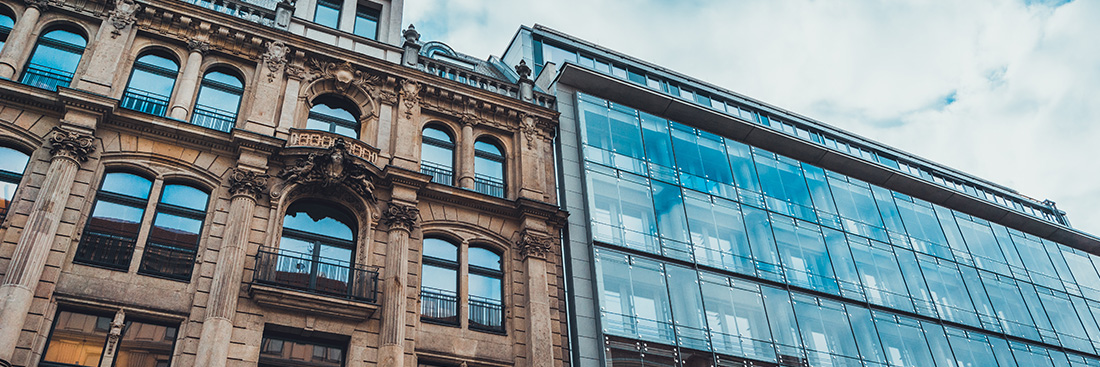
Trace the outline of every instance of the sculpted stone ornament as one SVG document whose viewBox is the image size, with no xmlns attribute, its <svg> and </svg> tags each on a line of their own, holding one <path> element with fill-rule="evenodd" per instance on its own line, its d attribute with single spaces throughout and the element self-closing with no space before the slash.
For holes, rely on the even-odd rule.
<svg viewBox="0 0 1100 367">
<path fill-rule="evenodd" d="M 51 4 L 51 0 L 25 0 L 27 6 L 35 8 L 42 12 L 46 11 Z"/>
<path fill-rule="evenodd" d="M 233 195 L 246 195 L 256 199 L 260 198 L 267 190 L 267 183 L 268 175 L 238 168 L 234 168 L 230 174 L 229 178 L 230 192 Z"/>
<path fill-rule="evenodd" d="M 310 65 L 315 78 L 330 79 L 334 80 L 338 91 L 345 92 L 350 88 L 354 86 L 362 89 L 368 92 L 368 94 L 373 94 L 374 86 L 377 85 L 381 78 L 380 76 L 366 73 L 358 69 L 348 61 L 341 63 L 320 61 L 316 59 L 310 59 Z"/>
<path fill-rule="evenodd" d="M 298 159 L 294 166 L 286 167 L 279 173 L 278 177 L 284 180 L 284 184 L 292 183 L 323 188 L 328 188 L 334 185 L 343 184 L 361 196 L 372 201 L 376 200 L 373 194 L 374 187 L 373 178 L 374 174 L 370 170 L 367 165 L 349 153 L 346 141 L 342 138 L 337 138 L 331 147 L 322 152 L 314 152 L 305 157 Z"/>
<path fill-rule="evenodd" d="M 402 228 L 408 230 L 414 229 L 418 221 L 419 211 L 416 207 L 391 203 L 383 213 L 380 219 L 380 223 L 390 228 Z"/>
<path fill-rule="evenodd" d="M 519 76 L 521 81 L 524 80 L 528 80 L 532 72 L 532 70 L 526 64 L 524 60 L 521 60 L 519 64 L 515 66 L 515 70 Z"/>
<path fill-rule="evenodd" d="M 111 33 L 112 40 L 122 34 L 122 31 L 134 24 L 136 20 L 135 14 L 139 9 L 140 6 L 133 0 L 119 0 L 115 2 L 115 8 L 109 14 L 108 21 L 114 28 Z"/>
<path fill-rule="evenodd" d="M 522 235 L 520 240 L 517 242 L 516 247 L 520 255 L 525 259 L 531 257 L 545 259 L 547 254 L 549 254 L 555 241 L 552 237 L 534 233 L 526 229 Z"/>
<path fill-rule="evenodd" d="M 112 356 L 114 355 L 125 324 L 123 322 L 125 315 L 123 310 L 116 311 L 116 313 L 110 327 L 106 348 L 105 355 Z"/>
<path fill-rule="evenodd" d="M 267 79 L 268 83 L 274 82 L 277 73 L 287 62 L 287 56 L 289 49 L 284 42 L 278 40 L 273 42 L 268 43 L 266 52 L 261 57 L 262 62 L 266 65 L 268 70 Z"/>
<path fill-rule="evenodd" d="M 418 42 L 421 35 L 416 31 L 414 26 L 411 23 L 408 28 L 402 33 L 406 43 L 412 43 L 414 44 Z"/>
<path fill-rule="evenodd" d="M 400 81 L 401 88 L 399 94 L 404 102 L 405 108 L 405 119 L 411 119 L 413 114 L 413 109 L 419 104 L 420 100 L 419 94 L 423 86 L 418 82 L 405 79 Z"/>
<path fill-rule="evenodd" d="M 54 128 L 49 138 L 51 155 L 70 158 L 82 163 L 87 161 L 90 154 L 95 152 L 94 137 L 90 135 Z"/>
<path fill-rule="evenodd" d="M 212 48 L 209 42 L 202 40 L 193 38 L 188 40 L 187 46 L 190 51 L 194 52 L 198 52 L 204 54 L 208 52 Z"/>
<path fill-rule="evenodd" d="M 520 120 L 520 128 L 526 140 L 528 149 L 534 149 L 534 138 L 538 136 L 538 131 L 532 118 L 529 119 L 524 113 L 519 116 Z"/>
</svg>

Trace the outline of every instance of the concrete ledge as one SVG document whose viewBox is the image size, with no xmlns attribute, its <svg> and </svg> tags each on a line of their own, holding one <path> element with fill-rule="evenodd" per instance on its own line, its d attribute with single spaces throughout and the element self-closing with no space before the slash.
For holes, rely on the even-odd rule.
<svg viewBox="0 0 1100 367">
<path fill-rule="evenodd" d="M 308 293 L 300 291 L 255 284 L 251 284 L 248 289 L 250 297 L 257 303 L 264 306 L 311 314 L 318 314 L 346 319 L 359 320 L 369 319 L 381 306 L 363 301 L 356 301 Z"/>
</svg>

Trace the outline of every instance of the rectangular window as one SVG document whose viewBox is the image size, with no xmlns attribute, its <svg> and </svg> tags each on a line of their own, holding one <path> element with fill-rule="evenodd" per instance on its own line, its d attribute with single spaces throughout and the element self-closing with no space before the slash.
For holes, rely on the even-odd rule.
<svg viewBox="0 0 1100 367">
<path fill-rule="evenodd" d="M 42 366 L 99 366 L 114 322 L 112 317 L 69 311 L 59 311 L 55 320 L 42 361 Z M 118 320 L 125 323 L 118 326 L 121 334 L 112 366 L 169 366 L 178 330 L 175 326 L 127 320 Z"/>
<path fill-rule="evenodd" d="M 380 10 L 365 4 L 359 4 L 356 10 L 356 14 L 354 26 L 354 34 L 371 39 L 377 39 L 378 24 L 380 17 Z"/>
<path fill-rule="evenodd" d="M 315 12 L 314 22 L 320 25 L 332 28 L 338 28 L 341 10 L 341 3 L 337 0 L 318 0 Z"/>
<path fill-rule="evenodd" d="M 259 362 L 259 367 L 288 366 L 327 367 L 339 367 L 343 366 L 346 353 L 346 341 L 340 341 L 338 337 L 325 336 L 321 337 L 303 332 L 285 334 L 265 332 L 260 345 Z"/>
</svg>

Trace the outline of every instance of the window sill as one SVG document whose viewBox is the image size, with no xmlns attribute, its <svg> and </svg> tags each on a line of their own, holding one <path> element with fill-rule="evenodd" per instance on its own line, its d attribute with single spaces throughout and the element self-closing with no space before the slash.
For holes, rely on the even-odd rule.
<svg viewBox="0 0 1100 367">
<path fill-rule="evenodd" d="M 257 303 L 266 306 L 313 314 L 319 314 L 347 319 L 362 320 L 369 319 L 380 307 L 374 304 L 308 293 L 300 291 L 255 284 L 250 284 L 249 289 L 249 295 Z"/>
</svg>

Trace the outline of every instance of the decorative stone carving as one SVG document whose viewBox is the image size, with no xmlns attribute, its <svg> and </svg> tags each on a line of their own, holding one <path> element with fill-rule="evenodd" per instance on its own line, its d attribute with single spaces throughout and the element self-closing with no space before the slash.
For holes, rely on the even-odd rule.
<svg viewBox="0 0 1100 367">
<path fill-rule="evenodd" d="M 346 141 L 342 138 L 337 138 L 332 146 L 323 152 L 314 152 L 305 157 L 298 159 L 295 165 L 283 169 L 278 176 L 286 183 L 295 183 L 323 188 L 328 188 L 334 185 L 343 184 L 361 196 L 371 201 L 375 200 L 373 193 L 374 187 L 373 174 L 366 164 L 356 159 L 349 153 Z"/>
<path fill-rule="evenodd" d="M 307 75 L 305 69 L 301 65 L 293 64 L 286 64 L 285 67 L 286 75 L 300 80 L 305 78 Z"/>
<path fill-rule="evenodd" d="M 401 228 L 407 230 L 414 229 L 418 221 L 419 211 L 417 207 L 391 203 L 383 213 L 380 219 L 380 223 L 390 228 Z"/>
<path fill-rule="evenodd" d="M 521 60 L 519 64 L 515 66 L 515 70 L 519 76 L 521 81 L 524 80 L 528 80 L 532 72 L 531 68 L 527 66 L 524 60 Z"/>
<path fill-rule="evenodd" d="M 476 114 L 470 113 L 465 113 L 460 116 L 460 123 L 464 125 L 475 126 L 479 124 L 481 120 Z"/>
<path fill-rule="evenodd" d="M 421 35 L 416 31 L 414 26 L 411 23 L 408 28 L 402 33 L 406 43 L 412 43 L 414 44 L 418 42 Z"/>
<path fill-rule="evenodd" d="M 238 168 L 234 168 L 231 172 L 229 177 L 230 193 L 235 196 L 238 195 L 246 195 L 258 200 L 267 190 L 267 185 L 268 175 Z"/>
<path fill-rule="evenodd" d="M 204 54 L 208 52 L 211 48 L 211 44 L 206 41 L 192 38 L 188 40 L 187 47 L 192 52 L 198 52 Z"/>
<path fill-rule="evenodd" d="M 122 34 L 122 31 L 134 24 L 136 20 L 136 13 L 140 7 L 134 0 L 117 0 L 115 3 L 115 7 L 108 15 L 108 21 L 114 28 L 111 33 L 112 40 Z"/>
<path fill-rule="evenodd" d="M 553 237 L 535 233 L 529 230 L 525 230 L 516 245 L 516 249 L 524 259 L 531 257 L 545 259 L 547 254 L 551 252 L 552 247 L 556 241 Z"/>
<path fill-rule="evenodd" d="M 520 114 L 520 128 L 526 140 L 528 149 L 534 149 L 534 140 L 538 134 L 538 130 L 535 125 L 533 118 L 529 118 L 524 114 Z"/>
<path fill-rule="evenodd" d="M 95 151 L 94 137 L 90 135 L 54 128 L 49 138 L 50 146 L 50 154 L 56 157 L 66 157 L 82 163 L 87 161 L 90 154 Z"/>
<path fill-rule="evenodd" d="M 390 105 L 396 105 L 398 101 L 398 97 L 397 94 L 389 91 L 382 91 L 379 95 L 379 99 L 384 102 Z"/>
<path fill-rule="evenodd" d="M 284 42 L 278 40 L 267 44 L 267 50 L 261 57 L 262 62 L 265 64 L 268 70 L 267 79 L 268 83 L 274 82 L 277 73 L 287 62 L 287 56 L 289 49 Z"/>
<path fill-rule="evenodd" d="M 360 88 L 372 94 L 381 77 L 377 75 L 366 73 L 358 69 L 348 61 L 341 63 L 321 61 L 316 59 L 310 59 L 310 65 L 314 78 L 327 79 L 334 79 L 337 90 L 343 93 L 353 86 Z"/>
<path fill-rule="evenodd" d="M 124 327 L 124 321 L 125 315 L 124 311 L 120 309 L 120 310 L 116 312 L 115 316 L 110 326 L 107 343 L 104 354 L 107 356 L 113 356 L 115 352 Z"/>
<path fill-rule="evenodd" d="M 51 4 L 51 0 L 26 0 L 27 7 L 32 7 L 37 9 L 41 12 L 46 11 Z"/>
<path fill-rule="evenodd" d="M 413 81 L 405 79 L 400 81 L 400 87 L 399 94 L 404 103 L 405 109 L 405 119 L 411 119 L 413 114 L 413 110 L 420 102 L 420 98 L 419 94 L 422 88 L 421 82 Z"/>
</svg>

